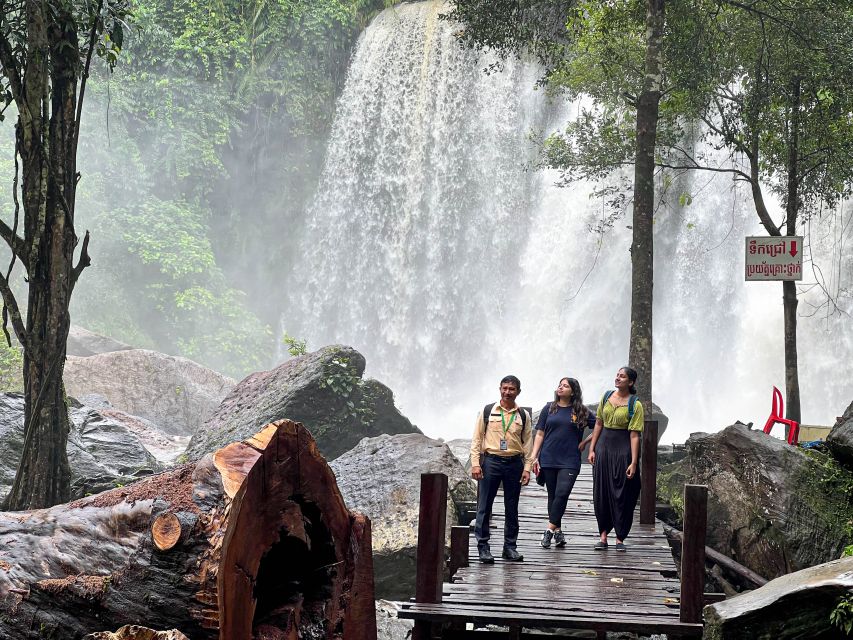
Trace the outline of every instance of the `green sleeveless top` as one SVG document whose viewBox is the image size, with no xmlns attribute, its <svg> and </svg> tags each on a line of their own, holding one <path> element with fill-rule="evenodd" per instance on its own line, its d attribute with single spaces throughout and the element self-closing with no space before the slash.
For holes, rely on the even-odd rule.
<svg viewBox="0 0 853 640">
<path fill-rule="evenodd" d="M 603 397 L 598 406 L 597 417 L 602 419 L 604 427 L 610 429 L 618 429 L 642 432 L 644 425 L 644 410 L 642 404 L 638 399 L 635 403 L 634 414 L 629 425 L 629 412 L 627 406 L 614 407 L 609 401 L 605 402 Z"/>
</svg>

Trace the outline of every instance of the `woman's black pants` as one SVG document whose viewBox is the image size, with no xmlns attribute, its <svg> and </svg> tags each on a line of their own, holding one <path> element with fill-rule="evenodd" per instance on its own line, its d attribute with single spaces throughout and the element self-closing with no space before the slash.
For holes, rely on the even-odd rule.
<svg viewBox="0 0 853 640">
<path fill-rule="evenodd" d="M 578 471 L 561 468 L 543 468 L 539 471 L 544 476 L 548 497 L 547 501 L 549 522 L 557 528 L 561 528 L 561 519 L 565 513 L 568 500 L 578 475 Z"/>
</svg>

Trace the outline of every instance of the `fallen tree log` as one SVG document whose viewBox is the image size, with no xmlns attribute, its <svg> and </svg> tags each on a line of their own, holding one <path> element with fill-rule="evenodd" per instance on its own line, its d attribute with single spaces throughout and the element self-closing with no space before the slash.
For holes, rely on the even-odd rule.
<svg viewBox="0 0 853 640">
<path fill-rule="evenodd" d="M 250 439 L 227 446 L 199 460 L 133 484 L 67 504 L 37 511 L 0 513 L 0 639 L 69 639 L 130 624 L 180 631 L 194 640 L 297 640 L 376 640 L 370 524 L 365 516 L 347 511 L 332 472 L 303 425 L 284 420 L 271 424 Z"/>
</svg>

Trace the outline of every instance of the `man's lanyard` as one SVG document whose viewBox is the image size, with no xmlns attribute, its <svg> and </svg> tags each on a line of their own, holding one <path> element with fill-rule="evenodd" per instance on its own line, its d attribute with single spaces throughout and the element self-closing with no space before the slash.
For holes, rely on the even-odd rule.
<svg viewBox="0 0 853 640">
<path fill-rule="evenodd" d="M 502 406 L 499 405 L 502 420 L 502 424 L 504 440 L 506 439 L 506 434 L 508 430 L 512 425 L 514 423 L 515 417 L 513 413 L 505 414 Z M 509 424 L 506 423 L 505 416 L 510 414 L 511 418 Z"/>
</svg>

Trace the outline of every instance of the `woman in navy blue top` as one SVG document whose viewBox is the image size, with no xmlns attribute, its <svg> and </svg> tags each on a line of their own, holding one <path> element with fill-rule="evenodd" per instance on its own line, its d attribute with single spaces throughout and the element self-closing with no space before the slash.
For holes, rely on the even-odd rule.
<svg viewBox="0 0 853 640">
<path fill-rule="evenodd" d="M 586 426 L 594 426 L 595 418 L 583 403 L 581 388 L 576 379 L 566 377 L 561 379 L 555 394 L 554 401 L 546 404 L 540 412 L 535 434 L 533 450 L 533 469 L 536 474 L 544 477 L 548 495 L 548 525 L 543 534 L 540 543 L 543 548 L 549 548 L 553 539 L 556 547 L 565 546 L 566 540 L 561 528 L 561 520 L 565 512 L 568 499 L 580 469 L 581 459 L 579 455 L 588 442 L 581 437 Z"/>
</svg>

